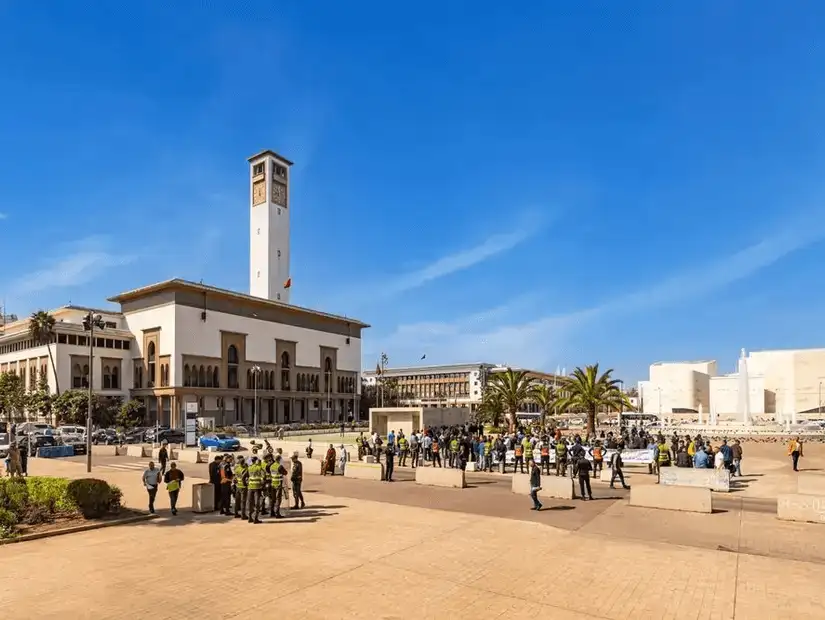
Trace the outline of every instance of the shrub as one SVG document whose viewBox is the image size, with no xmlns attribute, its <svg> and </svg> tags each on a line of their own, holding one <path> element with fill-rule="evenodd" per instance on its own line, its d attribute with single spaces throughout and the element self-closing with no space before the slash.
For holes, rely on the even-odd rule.
<svg viewBox="0 0 825 620">
<path fill-rule="evenodd" d="M 9 510 L 4 508 L 0 508 L 0 539 L 12 538 L 15 534 L 15 527 L 17 523 L 17 516 Z"/>
<path fill-rule="evenodd" d="M 122 492 L 120 488 L 114 485 L 110 485 L 110 496 L 109 513 L 119 513 L 122 506 Z"/>
<path fill-rule="evenodd" d="M 28 502 L 28 488 L 24 479 L 23 478 L 6 478 L 0 479 L 0 509 L 5 509 L 19 515 L 25 508 Z"/>
<path fill-rule="evenodd" d="M 47 505 L 29 503 L 19 516 L 20 521 L 28 525 L 34 525 L 51 522 L 53 519 L 53 513 Z"/>
<path fill-rule="evenodd" d="M 108 483 L 103 480 L 89 478 L 70 481 L 67 489 L 68 495 L 86 519 L 101 518 L 112 510 L 114 500 L 119 507 L 121 493 L 119 489 L 110 487 Z"/>
<path fill-rule="evenodd" d="M 50 513 L 59 512 L 69 512 L 77 510 L 77 507 L 68 495 L 68 490 L 69 480 L 64 478 L 30 477 L 26 479 L 28 489 L 28 499 L 29 503 L 37 506 L 46 508 Z"/>
</svg>

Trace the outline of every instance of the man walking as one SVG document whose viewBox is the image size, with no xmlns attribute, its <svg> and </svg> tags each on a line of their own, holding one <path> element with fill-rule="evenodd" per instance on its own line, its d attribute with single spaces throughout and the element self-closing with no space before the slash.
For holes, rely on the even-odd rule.
<svg viewBox="0 0 825 620">
<path fill-rule="evenodd" d="M 535 461 L 531 459 L 528 463 L 530 474 L 530 496 L 533 502 L 533 510 L 540 511 L 544 505 L 538 500 L 538 493 L 541 489 L 541 471 Z"/>
<path fill-rule="evenodd" d="M 731 448 L 733 460 L 733 465 L 734 475 L 741 477 L 742 476 L 741 469 L 741 463 L 743 454 L 741 445 L 739 440 L 737 438 Z"/>
<path fill-rule="evenodd" d="M 792 439 L 789 443 L 788 448 L 788 454 L 792 459 L 793 471 L 798 472 L 798 466 L 799 458 L 803 456 L 802 446 L 802 442 L 801 437 L 797 437 L 796 439 Z"/>
<path fill-rule="evenodd" d="M 393 481 L 392 476 L 394 469 L 394 449 L 392 445 L 388 442 L 386 449 L 386 456 L 385 479 L 386 481 L 391 482 Z"/>
<path fill-rule="evenodd" d="M 295 505 L 294 504 L 293 509 L 298 509 L 300 504 L 300 508 L 304 508 L 305 504 L 302 492 L 302 465 L 298 459 L 298 453 L 294 452 L 291 458 L 291 471 L 290 478 L 292 486 Z"/>
<path fill-rule="evenodd" d="M 184 475 L 182 471 L 176 468 L 176 462 L 171 462 L 169 471 L 165 472 L 164 480 L 170 499 L 170 504 L 172 515 L 177 515 L 176 505 L 182 483 L 184 479 Z"/>
<path fill-rule="evenodd" d="M 213 505 L 215 510 L 222 512 L 221 507 L 221 485 L 220 468 L 222 464 L 223 457 L 219 455 L 215 457 L 209 465 L 209 478 L 210 482 L 213 486 L 214 496 Z"/>
<path fill-rule="evenodd" d="M 165 439 L 162 443 L 158 453 L 158 458 L 160 466 L 160 474 L 161 476 L 165 475 L 168 459 L 169 457 L 167 447 L 167 443 Z"/>
<path fill-rule="evenodd" d="M 420 443 L 419 443 L 417 434 L 414 430 L 410 437 L 411 464 L 411 468 L 416 468 L 418 464 L 420 449 Z"/>
<path fill-rule="evenodd" d="M 610 488 L 614 490 L 614 486 L 617 476 L 625 490 L 631 488 L 627 485 L 626 485 L 622 469 L 623 465 L 622 456 L 621 458 L 622 448 L 617 448 L 615 453 L 611 456 L 611 469 L 612 471 L 611 475 Z"/>
<path fill-rule="evenodd" d="M 150 514 L 155 514 L 154 505 L 160 478 L 160 473 L 155 467 L 154 461 L 149 461 L 148 468 L 143 473 L 142 478 L 143 484 L 148 493 L 149 501 L 149 510 Z"/>
</svg>

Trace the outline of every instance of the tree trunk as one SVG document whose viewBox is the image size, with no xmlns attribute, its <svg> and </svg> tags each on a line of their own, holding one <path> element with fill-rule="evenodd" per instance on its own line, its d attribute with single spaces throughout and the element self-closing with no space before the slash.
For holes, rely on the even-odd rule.
<svg viewBox="0 0 825 620">
<path fill-rule="evenodd" d="M 596 410 L 594 406 L 587 414 L 587 434 L 590 435 L 595 436 L 596 430 Z"/>
<path fill-rule="evenodd" d="M 515 431 L 516 411 L 508 412 L 507 417 L 509 433 L 514 433 Z"/>
<path fill-rule="evenodd" d="M 55 362 L 51 349 L 50 344 L 47 344 L 47 349 L 49 357 L 55 380 L 56 397 L 60 395 L 58 374 L 57 374 Z"/>
</svg>

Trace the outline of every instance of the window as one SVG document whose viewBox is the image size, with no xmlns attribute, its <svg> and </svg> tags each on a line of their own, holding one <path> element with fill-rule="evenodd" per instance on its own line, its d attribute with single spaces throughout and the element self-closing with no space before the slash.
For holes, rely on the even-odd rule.
<svg viewBox="0 0 825 620">
<path fill-rule="evenodd" d="M 82 372 L 80 364 L 75 364 L 72 369 L 72 386 L 75 390 L 82 387 Z"/>
<path fill-rule="evenodd" d="M 213 387 L 213 368 L 209 365 L 206 370 L 206 387 Z"/>
<path fill-rule="evenodd" d="M 57 342 L 60 344 L 66 344 L 67 342 L 67 335 L 65 334 L 58 334 L 58 338 Z"/>
<path fill-rule="evenodd" d="M 112 339 L 107 339 L 109 338 L 105 339 L 105 347 L 108 348 L 114 348 L 114 340 Z"/>
<path fill-rule="evenodd" d="M 89 387 L 89 364 L 88 366 L 87 364 L 83 366 L 82 375 L 82 387 L 87 388 Z"/>
<path fill-rule="evenodd" d="M 103 338 L 95 338 L 95 347 L 102 348 L 106 347 L 105 346 L 105 339 Z"/>
<path fill-rule="evenodd" d="M 119 367 L 117 366 L 112 367 L 111 380 L 111 385 L 112 389 L 120 389 L 119 372 Z"/>
<path fill-rule="evenodd" d="M 246 376 L 246 386 L 245 384 L 246 389 L 251 389 L 253 388 L 252 381 L 252 373 L 251 369 L 247 369 Z"/>
<path fill-rule="evenodd" d="M 115 322 L 107 321 L 104 324 L 106 328 L 112 329 L 116 329 L 117 328 L 117 324 Z"/>
<path fill-rule="evenodd" d="M 147 387 L 151 388 L 155 386 L 156 368 L 156 353 L 155 342 L 150 341 L 147 348 Z"/>
<path fill-rule="evenodd" d="M 130 341 L 128 340 L 124 340 L 126 341 L 122 341 L 122 349 L 125 350 L 130 350 Z"/>
<path fill-rule="evenodd" d="M 134 386 L 137 390 L 143 387 L 143 377 L 142 360 L 135 360 L 134 373 L 133 382 L 134 380 Z"/>
<path fill-rule="evenodd" d="M 231 389 L 235 389 L 239 388 L 238 377 L 238 353 L 237 349 L 234 345 L 230 345 L 227 352 L 228 368 L 228 387 Z"/>
<path fill-rule="evenodd" d="M 212 386 L 216 388 L 220 387 L 219 382 L 219 374 L 218 367 L 213 368 L 213 373 Z"/>
<path fill-rule="evenodd" d="M 188 364 L 184 364 L 183 379 L 183 386 L 188 388 L 191 384 L 190 372 L 190 368 Z"/>
<path fill-rule="evenodd" d="M 281 389 L 286 391 L 290 390 L 290 357 L 288 352 L 284 351 L 281 356 Z"/>
<path fill-rule="evenodd" d="M 282 178 L 286 178 L 286 167 L 276 164 L 273 165 L 275 175 L 276 175 Z"/>
<path fill-rule="evenodd" d="M 88 345 L 87 338 L 86 336 L 77 336 L 77 344 L 81 346 L 86 346 Z M 70 338 L 70 345 L 71 343 L 71 336 Z"/>
<path fill-rule="evenodd" d="M 265 165 L 262 161 L 261 163 L 255 164 L 253 167 L 253 176 L 263 175 L 265 171 Z"/>
<path fill-rule="evenodd" d="M 328 392 L 330 390 L 330 386 L 332 371 L 332 367 L 331 358 L 327 357 L 324 364 L 324 379 L 325 377 L 324 386 L 324 392 Z"/>
<path fill-rule="evenodd" d="M 78 338 L 77 336 L 72 334 L 73 335 L 68 335 L 68 344 L 73 345 L 79 344 L 78 343 Z"/>
<path fill-rule="evenodd" d="M 201 365 L 199 369 L 198 376 L 198 387 L 206 387 L 206 371 L 205 366 Z"/>
<path fill-rule="evenodd" d="M 111 370 L 110 366 L 106 365 L 103 369 L 103 389 L 111 389 Z"/>
</svg>

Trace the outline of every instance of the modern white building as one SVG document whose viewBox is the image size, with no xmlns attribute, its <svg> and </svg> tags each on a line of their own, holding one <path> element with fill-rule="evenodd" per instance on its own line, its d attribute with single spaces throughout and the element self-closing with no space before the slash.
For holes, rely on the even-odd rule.
<svg viewBox="0 0 825 620">
<path fill-rule="evenodd" d="M 250 295 L 178 279 L 165 281 L 119 294 L 109 299 L 118 309 L 100 310 L 69 306 L 53 311 L 56 335 L 50 347 L 57 373 L 52 370 L 46 345 L 37 346 L 28 335 L 28 319 L 6 324 L 0 338 L 0 371 L 24 375 L 28 387 L 34 390 L 40 373 L 46 374 L 51 391 L 86 388 L 91 373 L 93 390 L 103 395 L 138 399 L 145 404 L 148 423 L 158 422 L 180 428 L 187 410 L 219 426 L 236 422 L 271 424 L 295 422 L 332 421 L 357 415 L 360 385 L 361 335 L 366 323 L 289 304 L 289 260 L 288 177 L 289 161 L 268 150 L 250 159 Z M 101 315 L 105 328 L 95 334 L 94 359 L 89 363 L 88 333 L 83 330 L 82 319 L 90 311 Z"/>
<path fill-rule="evenodd" d="M 779 420 L 790 420 L 799 414 L 803 417 L 819 417 L 825 407 L 823 392 L 825 385 L 825 349 L 811 349 L 754 351 L 744 356 L 747 380 L 743 382 L 738 372 L 719 374 L 716 361 L 690 362 L 660 362 L 650 366 L 650 379 L 638 383 L 642 411 L 655 414 L 697 414 L 701 411 L 708 416 L 712 413 L 724 419 L 737 419 L 745 401 L 739 396 L 744 384 L 748 393 L 748 408 L 751 415 Z"/>
</svg>

